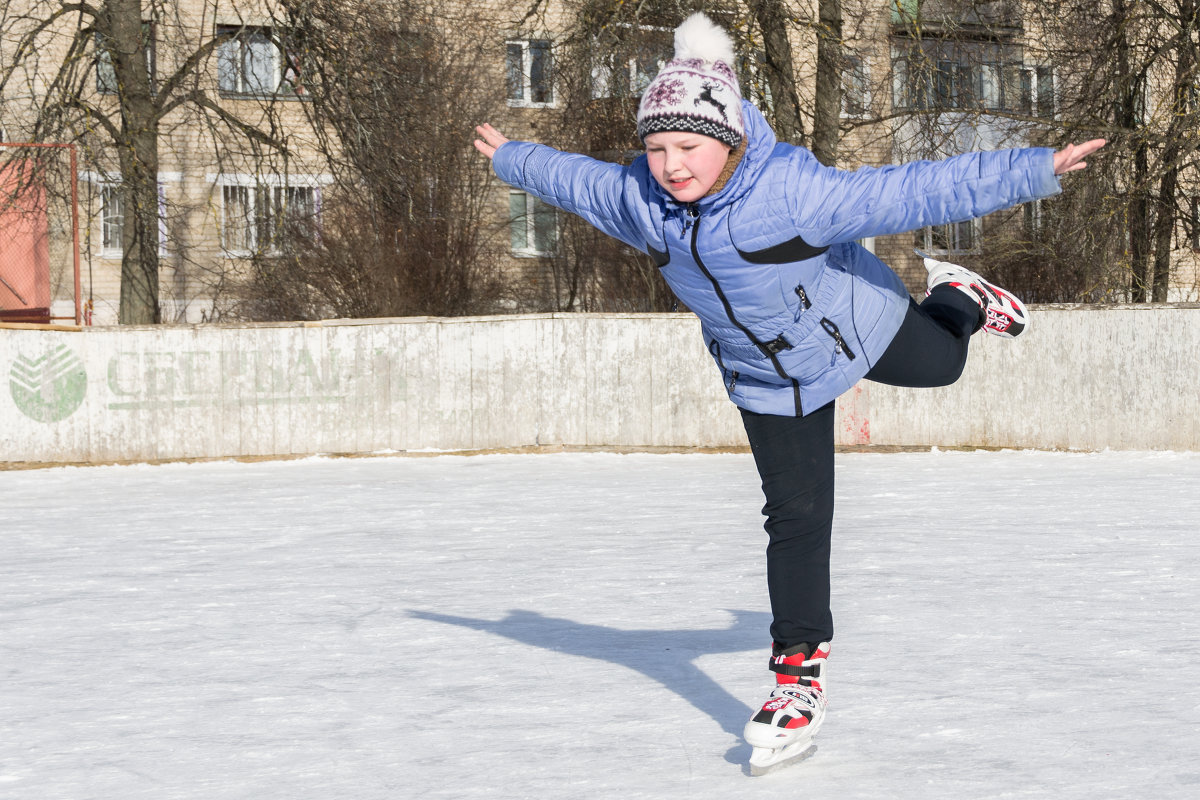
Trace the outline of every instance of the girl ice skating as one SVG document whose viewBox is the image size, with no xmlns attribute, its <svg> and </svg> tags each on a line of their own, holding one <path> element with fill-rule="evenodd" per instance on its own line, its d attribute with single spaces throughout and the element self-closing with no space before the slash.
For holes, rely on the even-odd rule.
<svg viewBox="0 0 1200 800">
<path fill-rule="evenodd" d="M 766 498 L 767 576 L 772 615 L 770 667 L 777 685 L 744 727 L 753 771 L 760 773 L 806 755 L 826 714 L 827 662 L 834 631 L 829 601 L 829 561 L 834 495 L 834 400 L 862 378 L 914 388 L 952 384 L 962 372 L 971 335 L 980 329 L 1009 338 L 1030 327 L 1025 306 L 1010 293 L 959 266 L 927 257 L 927 296 L 919 304 L 909 296 L 897 274 L 855 241 L 968 219 L 1060 192 L 1057 175 L 1086 167 L 1082 159 L 1105 143 L 1100 139 L 1060 150 L 1029 148 L 970 153 L 939 161 L 845 171 L 821 165 L 806 149 L 778 142 L 762 114 L 740 96 L 731 39 L 702 14 L 694 14 L 675 30 L 675 55 L 643 93 L 636 124 L 646 152 L 628 168 L 532 143 L 510 141 L 490 125 L 480 125 L 475 143 L 503 181 L 583 218 L 604 232 L 653 257 L 673 292 L 700 318 L 704 341 L 731 401 L 739 407 Z"/>
</svg>

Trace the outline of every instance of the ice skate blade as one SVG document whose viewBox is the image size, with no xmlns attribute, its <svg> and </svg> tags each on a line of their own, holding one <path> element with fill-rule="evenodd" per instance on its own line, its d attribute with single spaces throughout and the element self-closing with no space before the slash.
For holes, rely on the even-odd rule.
<svg viewBox="0 0 1200 800">
<path fill-rule="evenodd" d="M 800 742 L 778 749 L 754 747 L 749 761 L 751 776 L 762 776 L 776 771 L 808 759 L 817 751 L 817 744 L 811 741 Z"/>
</svg>

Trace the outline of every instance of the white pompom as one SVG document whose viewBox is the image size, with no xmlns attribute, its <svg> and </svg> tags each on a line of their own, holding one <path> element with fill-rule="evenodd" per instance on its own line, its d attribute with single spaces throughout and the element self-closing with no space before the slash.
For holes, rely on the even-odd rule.
<svg viewBox="0 0 1200 800">
<path fill-rule="evenodd" d="M 721 61 L 731 65 L 735 63 L 734 47 L 731 38 L 725 30 L 711 21 L 705 14 L 698 12 L 690 16 L 676 28 L 674 36 L 675 58 L 680 59 L 698 58 L 708 62 Z"/>
</svg>

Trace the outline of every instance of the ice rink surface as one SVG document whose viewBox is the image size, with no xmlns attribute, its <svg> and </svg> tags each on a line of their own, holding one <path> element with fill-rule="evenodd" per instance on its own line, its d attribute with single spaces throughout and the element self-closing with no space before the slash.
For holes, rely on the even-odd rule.
<svg viewBox="0 0 1200 800">
<path fill-rule="evenodd" d="M 760 490 L 748 455 L 561 454 L 184 464 L 0 472 L 0 797 L 39 800 L 534 798 L 946 798 L 1196 798 L 1200 787 L 1200 455 L 1175 453 L 934 452 L 840 455 L 834 562 L 835 641 L 830 666 L 830 714 L 812 760 L 761 779 L 748 776 L 741 726 L 770 686 Z"/>
</svg>

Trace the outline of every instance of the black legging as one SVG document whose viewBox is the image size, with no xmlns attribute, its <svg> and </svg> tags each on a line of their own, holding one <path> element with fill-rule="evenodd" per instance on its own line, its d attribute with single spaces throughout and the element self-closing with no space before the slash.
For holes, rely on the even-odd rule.
<svg viewBox="0 0 1200 800">
<path fill-rule="evenodd" d="M 834 451 L 835 405 L 831 403 L 802 417 L 765 415 L 742 410 L 742 417 L 766 498 L 767 578 L 773 616 L 772 637 L 781 647 L 832 640 L 834 630 L 830 604 L 829 562 L 834 500 Z M 880 359 L 867 374 L 868 379 L 892 385 L 923 388 L 952 384 L 961 374 L 966 360 L 969 336 L 981 326 L 981 311 L 969 297 L 951 286 L 938 287 L 920 306 L 912 300 L 901 327 Z"/>
</svg>

